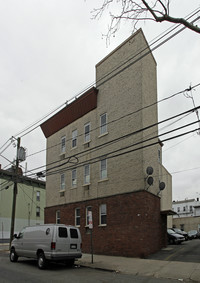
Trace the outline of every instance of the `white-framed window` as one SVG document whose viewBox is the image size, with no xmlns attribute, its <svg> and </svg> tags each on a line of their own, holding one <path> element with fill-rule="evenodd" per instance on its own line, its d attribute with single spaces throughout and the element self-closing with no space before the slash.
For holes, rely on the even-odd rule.
<svg viewBox="0 0 200 283">
<path fill-rule="evenodd" d="M 99 215 L 100 215 L 99 219 L 100 223 L 98 224 L 102 225 L 106 225 L 107 223 L 107 205 L 105 204 L 101 204 L 99 208 Z"/>
<path fill-rule="evenodd" d="M 66 152 L 66 136 L 63 136 L 61 139 L 61 154 Z"/>
<path fill-rule="evenodd" d="M 75 131 L 72 131 L 72 148 L 76 147 L 77 145 L 77 137 L 78 133 L 77 130 L 73 130 Z"/>
<path fill-rule="evenodd" d="M 36 217 L 40 217 L 40 207 L 38 205 L 36 208 Z"/>
<path fill-rule="evenodd" d="M 180 212 L 180 207 L 177 207 L 177 212 Z"/>
<path fill-rule="evenodd" d="M 56 224 L 60 224 L 60 210 L 57 210 L 56 213 Z"/>
<path fill-rule="evenodd" d="M 75 211 L 75 226 L 80 226 L 80 208 L 76 208 Z"/>
<path fill-rule="evenodd" d="M 37 191 L 36 194 L 36 201 L 40 201 L 40 191 Z"/>
<path fill-rule="evenodd" d="M 60 176 L 60 190 L 65 190 L 65 175 L 63 172 Z"/>
<path fill-rule="evenodd" d="M 89 142 L 90 140 L 90 135 L 91 125 L 92 124 L 89 123 L 85 124 L 84 129 L 84 140 L 85 142 Z"/>
<path fill-rule="evenodd" d="M 77 185 L 77 169 L 74 169 L 70 172 L 72 172 L 72 187 L 76 187 Z"/>
<path fill-rule="evenodd" d="M 84 184 L 89 184 L 90 182 L 90 165 L 88 164 L 84 166 Z"/>
<path fill-rule="evenodd" d="M 87 212 L 92 211 L 92 207 L 91 206 L 87 206 L 89 207 L 86 207 L 86 226 L 89 226 L 89 213 Z"/>
<path fill-rule="evenodd" d="M 107 159 L 104 159 L 100 161 L 100 179 L 102 180 L 107 178 Z"/>
<path fill-rule="evenodd" d="M 105 113 L 101 115 L 100 118 L 100 135 L 107 133 L 107 113 Z"/>
</svg>

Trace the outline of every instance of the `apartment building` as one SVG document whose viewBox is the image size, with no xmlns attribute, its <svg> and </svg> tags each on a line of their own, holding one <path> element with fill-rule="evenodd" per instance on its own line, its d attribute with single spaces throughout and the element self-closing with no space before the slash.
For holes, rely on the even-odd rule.
<svg viewBox="0 0 200 283">
<path fill-rule="evenodd" d="M 21 176 L 19 176 L 18 190 L 17 194 L 16 203 L 15 226 L 15 233 L 18 233 L 22 228 L 26 226 L 44 224 L 44 210 L 46 199 L 45 182 L 35 179 L 29 178 L 23 175 L 21 170 Z M 15 176 L 12 169 L 6 170 L 0 169 L 0 239 L 5 239 L 5 240 L 10 238 L 10 233 L 11 221 L 13 198 L 13 191 Z"/>
<path fill-rule="evenodd" d="M 197 199 L 187 199 L 179 201 L 173 201 L 172 206 L 173 211 L 177 213 L 173 216 L 173 226 L 182 229 L 186 231 L 192 230 L 196 230 L 200 231 L 200 203 L 199 198 L 195 198 Z"/>
<path fill-rule="evenodd" d="M 94 253 L 101 254 L 143 257 L 158 250 L 166 245 L 167 215 L 171 213 L 172 193 L 171 176 L 162 165 L 162 144 L 158 137 L 156 63 L 142 31 L 139 30 L 96 65 L 96 85 L 72 100 L 68 105 L 42 124 L 41 128 L 47 140 L 46 202 L 45 217 L 45 223 L 63 223 L 79 226 L 82 235 L 83 245 L 83 252 L 90 252 L 90 233 L 92 228 Z M 163 180 L 166 185 L 164 190 L 160 191 L 160 184 Z"/>
</svg>

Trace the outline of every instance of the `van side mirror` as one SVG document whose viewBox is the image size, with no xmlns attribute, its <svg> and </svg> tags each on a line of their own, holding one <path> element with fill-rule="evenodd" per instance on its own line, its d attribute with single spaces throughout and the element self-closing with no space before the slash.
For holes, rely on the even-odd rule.
<svg viewBox="0 0 200 283">
<path fill-rule="evenodd" d="M 16 233 L 15 235 L 14 233 L 13 238 L 18 238 Z"/>
</svg>

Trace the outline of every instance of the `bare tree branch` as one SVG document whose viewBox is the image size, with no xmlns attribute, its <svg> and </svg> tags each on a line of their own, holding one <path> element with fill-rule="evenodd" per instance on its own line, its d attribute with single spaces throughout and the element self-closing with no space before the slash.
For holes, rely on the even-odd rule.
<svg viewBox="0 0 200 283">
<path fill-rule="evenodd" d="M 191 22 L 187 19 L 175 17 L 170 16 L 169 12 L 170 0 L 156 0 L 152 1 L 142 0 L 104 0 L 100 8 L 92 10 L 93 18 L 100 18 L 105 11 L 112 11 L 111 6 L 113 3 L 113 12 L 117 9 L 115 8 L 120 6 L 118 14 L 116 12 L 110 13 L 111 20 L 108 31 L 107 38 L 116 33 L 120 27 L 121 20 L 127 20 L 132 21 L 135 30 L 139 21 L 152 20 L 158 22 L 169 22 L 174 23 L 181 24 L 187 28 L 195 32 L 200 33 L 200 26 L 194 25 L 194 21 Z M 196 13 L 200 11 L 199 9 Z"/>
</svg>

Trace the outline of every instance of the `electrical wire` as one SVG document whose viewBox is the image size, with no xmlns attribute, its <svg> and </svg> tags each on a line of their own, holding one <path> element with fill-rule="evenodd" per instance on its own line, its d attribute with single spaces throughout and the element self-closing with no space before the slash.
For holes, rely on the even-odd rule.
<svg viewBox="0 0 200 283">
<path fill-rule="evenodd" d="M 175 27 L 174 27 L 164 35 L 146 47 L 142 50 L 141 50 L 132 57 L 127 60 L 120 65 L 116 67 L 111 71 L 95 82 L 99 86 L 106 82 L 127 68 L 153 51 L 169 40 L 176 35 L 186 28 L 187 27 L 185 27 L 181 29 L 173 35 L 168 38 L 158 45 L 153 48 L 151 52 L 150 48 L 151 46 L 156 43 L 171 32 L 175 30 L 176 28 L 180 26 L 180 24 Z M 65 103 L 61 105 L 51 112 L 24 129 L 20 132 L 13 136 L 17 136 L 21 135 L 21 137 L 22 137 L 28 134 L 40 126 L 41 125 L 36 125 L 40 122 L 65 105 L 67 104 L 66 101 Z M 101 81 L 108 76 L 128 62 L 133 59 L 139 55 L 147 49 L 148 49 L 148 52 L 147 52 L 138 58 L 134 61 L 128 64 L 128 65 L 121 69 L 116 73 L 102 82 Z M 71 100 L 72 100 L 78 97 L 84 92 L 88 90 L 89 88 L 93 86 L 93 83 L 86 88 L 81 92 L 80 92 L 74 96 Z M 194 16 L 195 15 L 200 11 L 200 9 L 196 9 L 188 15 L 191 15 L 185 19 L 187 19 L 187 20 Z M 196 19 L 192 21 L 192 23 L 199 19 L 200 17 L 197 17 Z M 30 129 L 34 126 L 36 126 L 32 129 Z M 22 135 L 20 134 L 25 133 Z"/>
<path fill-rule="evenodd" d="M 172 98 L 180 94 L 186 93 L 185 92 L 190 90 L 190 88 L 193 89 L 199 86 L 200 86 L 200 82 L 192 87 L 190 85 L 190 87 L 178 92 L 153 103 L 149 105 L 143 107 L 125 115 L 121 116 L 118 118 L 113 120 L 106 123 L 106 125 L 109 125 L 132 115 L 137 114 L 137 113 L 155 105 L 162 102 Z M 61 144 L 61 142 L 60 142 L 56 144 L 44 149 L 28 155 L 27 158 L 34 155 L 48 150 L 54 147 L 62 145 Z M 100 126 L 97 127 L 90 130 L 90 134 L 92 132 L 100 129 Z M 77 135 L 77 139 L 78 138 L 85 135 L 84 134 L 84 133 Z M 72 138 L 68 138 L 67 140 L 66 138 L 66 142 L 71 142 L 72 140 Z"/>
<path fill-rule="evenodd" d="M 56 174 L 70 170 L 71 170 L 74 168 L 78 168 L 83 166 L 87 164 L 93 164 L 98 162 L 102 159 L 109 159 L 114 158 L 127 154 L 152 146 L 159 144 L 159 141 L 156 141 L 156 142 L 136 148 L 124 152 L 118 153 L 117 153 L 114 155 L 108 156 L 108 154 L 104 154 L 100 156 L 84 161 L 76 166 L 72 166 L 64 168 L 63 168 L 60 170 L 55 171 L 47 173 L 46 176 Z M 164 142 L 178 138 L 183 136 L 187 134 L 193 133 L 195 131 L 199 130 L 200 128 L 196 128 L 196 129 L 188 131 L 184 133 L 171 137 L 162 140 L 163 143 Z"/>
<path fill-rule="evenodd" d="M 134 131 L 125 135 L 112 140 L 89 149 L 85 150 L 82 151 L 76 154 L 76 157 L 79 157 L 85 155 L 89 152 L 91 153 L 93 151 L 101 148 L 119 141 L 122 139 L 127 138 L 131 136 L 139 133 L 149 129 L 163 123 L 189 113 L 193 113 L 196 109 L 200 108 L 200 106 L 198 106 L 198 107 L 190 109 L 186 111 L 173 116 L 169 118 L 163 120 L 159 122 L 149 125 L 148 126 Z M 57 160 L 48 164 L 41 166 L 31 170 L 32 171 L 34 171 L 42 168 L 48 166 L 58 163 L 60 163 L 61 159 Z M 64 158 L 67 159 L 71 157 L 74 157 L 74 155 Z M 144 141 L 145 140 L 141 141 L 144 142 Z M 28 170 L 27 174 L 29 172 Z"/>
<path fill-rule="evenodd" d="M 84 162 L 85 163 L 89 162 L 90 164 L 92 161 L 93 160 L 98 159 L 98 161 L 102 158 L 108 158 L 109 155 L 117 152 L 122 151 L 131 147 L 138 145 L 143 144 L 148 141 L 150 141 L 156 139 L 157 139 L 162 136 L 184 128 L 192 125 L 198 122 L 196 121 L 195 121 L 191 123 L 178 128 L 172 130 L 162 134 L 158 135 L 155 136 L 148 139 L 139 141 L 140 142 L 135 142 L 135 143 L 119 149 L 115 150 L 111 152 L 105 153 L 101 156 L 94 157 Z M 41 172 L 44 174 L 44 172 L 47 172 L 54 169 L 58 167 L 58 166 L 56 166 L 49 168 L 46 170 Z M 68 163 L 68 161 L 65 162 L 61 164 L 60 163 L 59 167 L 61 167 Z M 77 164 L 79 165 L 75 164 L 76 166 L 73 165 L 72 167 L 79 167 L 81 163 L 80 162 Z M 61 170 L 57 170 L 59 171 L 53 171 L 56 173 Z M 65 170 L 62 167 L 61 171 Z M 159 141 L 155 143 L 159 143 Z M 185 134 L 188 133 L 187 131 Z M 163 140 L 161 141 L 166 141 L 164 140 Z M 48 175 L 47 173 L 46 175 Z"/>
</svg>

